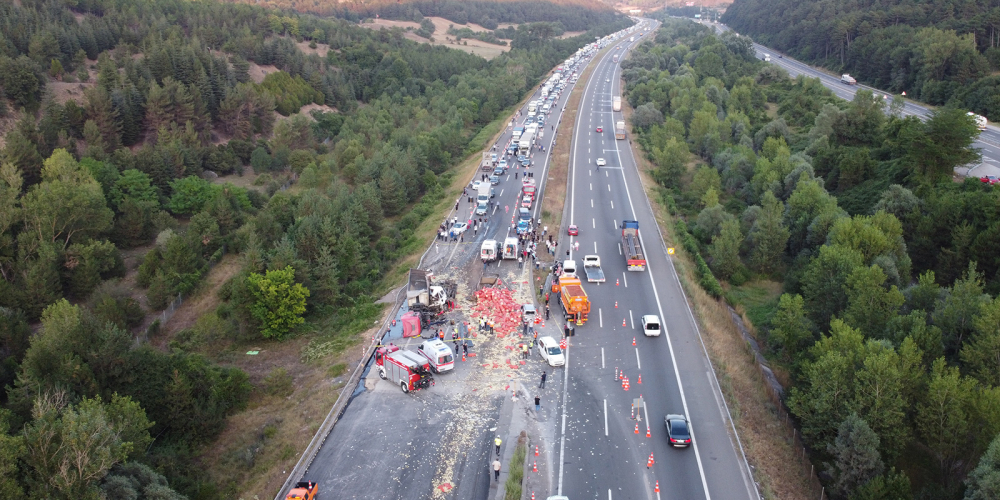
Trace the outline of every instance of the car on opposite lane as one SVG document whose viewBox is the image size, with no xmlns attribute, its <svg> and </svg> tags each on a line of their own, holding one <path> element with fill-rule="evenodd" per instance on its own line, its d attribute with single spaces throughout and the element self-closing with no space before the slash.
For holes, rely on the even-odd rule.
<svg viewBox="0 0 1000 500">
<path fill-rule="evenodd" d="M 684 415 L 674 414 L 669 414 L 665 416 L 665 425 L 667 429 L 669 444 L 674 447 L 688 447 L 691 443 L 691 437 L 688 422 Z"/>
<path fill-rule="evenodd" d="M 596 162 L 597 166 L 605 166 L 606 164 L 606 160 L 603 158 L 598 158 Z"/>
</svg>

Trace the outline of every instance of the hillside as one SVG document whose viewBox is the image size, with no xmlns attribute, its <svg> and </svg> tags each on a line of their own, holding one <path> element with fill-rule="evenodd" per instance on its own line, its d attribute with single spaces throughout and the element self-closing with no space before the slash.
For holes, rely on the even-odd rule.
<svg viewBox="0 0 1000 500">
<path fill-rule="evenodd" d="M 984 115 L 993 120 L 1000 120 L 1000 78 L 995 74 L 1000 68 L 1000 7 L 990 0 L 935 0 L 924 2 L 897 0 L 874 2 L 863 0 L 735 0 L 721 20 L 737 31 L 802 60 L 827 67 L 835 72 L 849 72 L 861 82 L 896 93 L 904 92 L 918 100 L 936 105 L 952 103 Z"/>
</svg>

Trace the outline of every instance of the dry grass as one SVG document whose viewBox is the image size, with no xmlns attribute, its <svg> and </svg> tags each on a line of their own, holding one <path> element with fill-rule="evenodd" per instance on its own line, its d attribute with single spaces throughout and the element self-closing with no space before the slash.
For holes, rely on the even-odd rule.
<svg viewBox="0 0 1000 500">
<path fill-rule="evenodd" d="M 404 31 L 405 38 L 421 43 L 429 43 L 465 51 L 482 57 L 488 60 L 510 50 L 510 46 L 502 46 L 488 43 L 475 39 L 464 39 L 460 42 L 455 41 L 447 32 L 448 28 L 456 23 L 440 17 L 427 17 L 435 25 L 435 31 L 432 36 L 433 41 L 420 37 L 412 32 L 420 27 L 419 23 L 406 21 L 398 21 L 378 19 L 371 23 L 364 23 L 359 26 L 374 29 L 390 28 L 413 29 L 410 31 Z M 465 25 L 458 25 L 459 28 L 468 28 L 475 32 L 490 31 L 474 23 L 469 23 Z"/>
<path fill-rule="evenodd" d="M 227 254 L 219 263 L 213 267 L 199 287 L 195 294 L 187 298 L 170 319 L 165 324 L 161 325 L 160 333 L 152 342 L 156 347 L 164 348 L 178 331 L 192 327 L 198 318 L 215 310 L 219 304 L 217 291 L 226 281 L 239 272 L 241 266 L 239 257 L 235 254 Z"/>
<path fill-rule="evenodd" d="M 671 218 L 659 199 L 658 188 L 649 173 L 653 168 L 637 145 L 635 152 L 645 191 L 651 200 L 654 213 L 668 245 L 679 249 L 673 261 L 699 324 L 704 341 L 729 407 L 749 462 L 754 468 L 754 476 L 765 498 L 796 499 L 813 498 L 813 485 L 808 476 L 801 470 L 797 452 L 766 391 L 762 377 L 749 350 L 732 321 L 725 303 L 712 298 L 696 285 L 695 266 L 680 244 L 676 243 Z"/>
</svg>

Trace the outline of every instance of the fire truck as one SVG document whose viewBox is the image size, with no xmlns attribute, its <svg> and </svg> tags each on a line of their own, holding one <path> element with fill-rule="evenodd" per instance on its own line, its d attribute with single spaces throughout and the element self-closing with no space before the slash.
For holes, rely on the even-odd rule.
<svg viewBox="0 0 1000 500">
<path fill-rule="evenodd" d="M 376 349 L 375 358 L 379 377 L 399 386 L 404 393 L 427 388 L 434 384 L 433 379 L 428 361 L 415 353 L 401 349 L 393 344 Z"/>
</svg>

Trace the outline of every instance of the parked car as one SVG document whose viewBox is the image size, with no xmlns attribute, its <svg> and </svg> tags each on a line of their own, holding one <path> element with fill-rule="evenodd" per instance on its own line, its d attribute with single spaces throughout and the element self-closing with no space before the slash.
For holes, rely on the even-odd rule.
<svg viewBox="0 0 1000 500">
<path fill-rule="evenodd" d="M 538 349 L 541 356 L 550 366 L 561 366 L 565 365 L 565 357 L 563 352 L 556 340 L 550 336 L 546 336 L 538 338 Z"/>
<path fill-rule="evenodd" d="M 667 429 L 669 444 L 675 447 L 688 447 L 691 443 L 691 437 L 688 422 L 684 415 L 674 414 L 668 414 L 665 418 L 665 425 Z"/>
<path fill-rule="evenodd" d="M 568 235 L 573 236 L 578 236 L 578 226 L 576 225 L 570 225 L 568 228 Z"/>
<path fill-rule="evenodd" d="M 493 185 L 497 185 L 499 182 L 499 176 L 495 174 L 490 176 L 490 184 Z"/>
<path fill-rule="evenodd" d="M 992 185 L 999 183 L 1000 183 L 1000 177 L 992 175 L 985 175 L 987 176 L 980 177 L 980 181 L 987 184 Z"/>
<path fill-rule="evenodd" d="M 468 224 L 464 222 L 458 222 L 452 226 L 449 232 L 450 236 L 457 238 L 462 234 L 468 229 Z"/>
<path fill-rule="evenodd" d="M 606 164 L 606 160 L 603 158 L 598 158 L 596 162 L 597 166 L 605 166 Z"/>
</svg>

